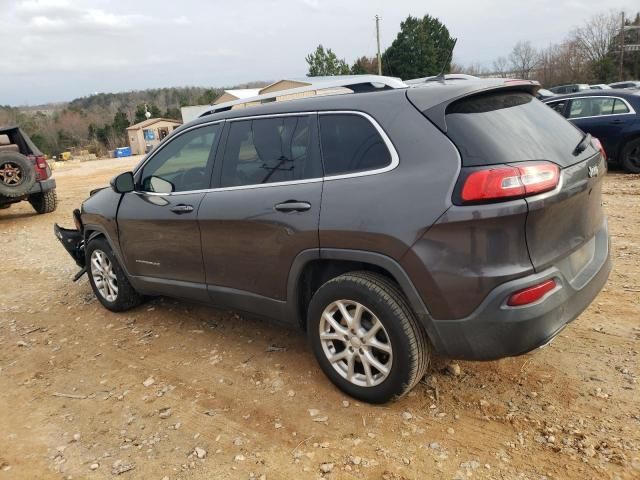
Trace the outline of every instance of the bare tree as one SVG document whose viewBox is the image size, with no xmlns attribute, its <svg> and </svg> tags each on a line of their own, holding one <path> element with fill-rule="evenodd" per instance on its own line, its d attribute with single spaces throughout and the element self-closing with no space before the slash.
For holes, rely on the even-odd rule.
<svg viewBox="0 0 640 480">
<path fill-rule="evenodd" d="M 483 65 L 479 63 L 473 63 L 468 65 L 464 68 L 462 73 L 466 73 L 467 74 L 481 77 L 490 75 L 491 71 Z"/>
<path fill-rule="evenodd" d="M 570 37 L 582 50 L 587 59 L 592 62 L 601 62 L 607 57 L 620 30 L 620 17 L 619 13 L 611 11 L 612 12 L 596 14 L 592 17 L 583 25 L 572 31 Z"/>
<path fill-rule="evenodd" d="M 465 68 L 462 64 L 458 63 L 455 60 L 451 62 L 449 72 L 447 72 L 453 74 L 460 73 L 464 73 Z"/>
<path fill-rule="evenodd" d="M 546 86 L 550 86 L 567 83 L 579 82 L 584 83 L 588 82 L 591 74 L 589 61 L 585 57 L 582 50 L 574 40 L 567 40 L 558 44 L 553 44 L 539 52 L 539 63 L 536 73 L 537 80 Z"/>
<path fill-rule="evenodd" d="M 529 41 L 518 41 L 509 56 L 509 60 L 512 71 L 519 77 L 523 79 L 529 79 L 532 72 L 537 67 L 539 62 L 538 53 Z"/>
<path fill-rule="evenodd" d="M 497 75 L 502 78 L 506 78 L 509 74 L 508 61 L 506 57 L 502 56 L 493 61 L 493 73 Z"/>
<path fill-rule="evenodd" d="M 451 62 L 451 66 L 449 72 L 451 74 L 464 74 L 478 76 L 488 76 L 492 73 L 490 70 L 480 63 L 473 63 L 465 65 L 458 63 L 455 60 Z"/>
</svg>

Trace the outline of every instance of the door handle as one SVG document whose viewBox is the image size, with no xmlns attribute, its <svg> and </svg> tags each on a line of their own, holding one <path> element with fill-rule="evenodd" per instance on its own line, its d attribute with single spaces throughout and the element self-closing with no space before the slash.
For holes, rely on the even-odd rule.
<svg viewBox="0 0 640 480">
<path fill-rule="evenodd" d="M 180 204 L 175 206 L 170 209 L 173 213 L 179 214 L 188 213 L 192 212 L 195 208 L 191 205 Z"/>
<path fill-rule="evenodd" d="M 286 213 L 295 212 L 300 212 L 309 210 L 311 208 L 311 204 L 307 202 L 294 201 L 289 201 L 277 204 L 274 207 L 277 211 Z"/>
<path fill-rule="evenodd" d="M 619 124 L 623 123 L 623 121 L 619 119 L 614 119 L 616 120 L 612 120 L 608 123 L 613 124 Z"/>
</svg>

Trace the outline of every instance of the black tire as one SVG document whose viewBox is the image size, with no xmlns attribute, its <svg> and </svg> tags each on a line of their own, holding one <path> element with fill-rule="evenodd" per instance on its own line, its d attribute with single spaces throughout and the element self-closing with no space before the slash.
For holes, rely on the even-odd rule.
<svg viewBox="0 0 640 480">
<path fill-rule="evenodd" d="M 21 154 L 14 152 L 0 153 L 0 195 L 11 198 L 21 197 L 27 194 L 31 189 L 35 183 L 36 179 L 34 166 L 28 158 Z"/>
<path fill-rule="evenodd" d="M 635 173 L 636 174 L 640 173 L 640 138 L 637 138 L 628 142 L 623 148 L 621 152 L 620 159 L 620 163 L 625 170 L 631 173 Z"/>
<path fill-rule="evenodd" d="M 335 385 L 350 396 L 366 402 L 378 404 L 387 402 L 401 397 L 411 390 L 421 379 L 429 368 L 431 349 L 425 330 L 419 323 L 400 289 L 386 277 L 366 271 L 359 271 L 344 274 L 325 283 L 314 295 L 309 305 L 308 311 L 307 330 L 313 351 L 323 371 Z M 325 310 L 337 302 L 352 301 L 361 304 L 369 313 L 364 313 L 362 319 L 366 322 L 365 315 L 371 314 L 377 318 L 384 328 L 383 337 L 391 347 L 392 355 L 391 365 L 387 375 L 379 384 L 365 386 L 355 384 L 337 370 L 327 357 L 320 337 L 321 319 Z M 354 368 L 360 368 L 363 372 L 362 356 L 358 355 L 358 362 Z M 346 347 L 354 344 L 337 340 Z M 338 331 L 334 329 L 329 335 Z"/>
<path fill-rule="evenodd" d="M 137 306 L 143 301 L 143 297 L 135 291 L 117 260 L 109 244 L 104 237 L 99 237 L 90 241 L 86 249 L 87 272 L 90 284 L 95 295 L 105 308 L 114 312 L 120 312 L 128 310 Z M 106 256 L 111 267 L 111 271 L 115 274 L 115 284 L 117 288 L 115 298 L 109 299 L 103 294 L 97 285 L 102 282 L 92 267 L 93 254 L 97 251 Z"/>
<path fill-rule="evenodd" d="M 57 204 L 57 197 L 55 189 L 48 191 L 30 195 L 28 198 L 29 202 L 37 213 L 40 214 L 50 213 L 56 210 Z"/>
</svg>

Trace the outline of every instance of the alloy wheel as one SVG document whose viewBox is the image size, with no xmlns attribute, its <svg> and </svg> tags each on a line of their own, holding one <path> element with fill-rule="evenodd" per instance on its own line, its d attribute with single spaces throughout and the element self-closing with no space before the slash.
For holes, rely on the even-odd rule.
<svg viewBox="0 0 640 480">
<path fill-rule="evenodd" d="M 117 276 L 113 269 L 113 265 L 108 256 L 101 250 L 97 249 L 92 252 L 90 260 L 91 270 L 92 277 L 96 288 L 102 297 L 109 302 L 115 302 L 118 295 Z"/>
<path fill-rule="evenodd" d="M 8 186 L 16 186 L 21 184 L 23 180 L 23 174 L 21 168 L 16 164 L 12 162 L 6 162 L 0 165 L 0 182 Z"/>
<path fill-rule="evenodd" d="M 370 387 L 378 385 L 384 381 L 390 374 L 393 360 L 393 353 L 390 339 L 384 326 L 375 314 L 365 306 L 358 302 L 351 300 L 339 300 L 332 303 L 325 308 L 319 323 L 320 340 L 324 354 L 334 369 L 345 379 L 355 385 L 363 387 Z"/>
</svg>

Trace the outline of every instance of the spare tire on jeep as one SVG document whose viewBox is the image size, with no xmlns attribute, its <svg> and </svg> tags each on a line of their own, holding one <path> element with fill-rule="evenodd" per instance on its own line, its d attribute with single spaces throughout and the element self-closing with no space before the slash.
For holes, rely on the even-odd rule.
<svg viewBox="0 0 640 480">
<path fill-rule="evenodd" d="M 25 156 L 19 153 L 13 152 L 4 152 L 0 154 L 0 196 L 12 198 L 20 197 L 28 193 L 35 183 L 36 179 L 34 166 L 30 160 Z"/>
</svg>

